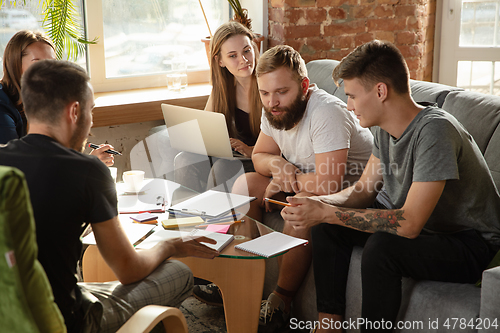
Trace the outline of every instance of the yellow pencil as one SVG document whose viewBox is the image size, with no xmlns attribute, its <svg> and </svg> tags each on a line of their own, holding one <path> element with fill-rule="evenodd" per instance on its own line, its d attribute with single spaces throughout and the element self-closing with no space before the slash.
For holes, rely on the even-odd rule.
<svg viewBox="0 0 500 333">
<path fill-rule="evenodd" d="M 283 202 L 276 200 L 268 198 L 265 198 L 264 200 L 270 203 L 272 203 L 284 206 L 291 206 L 291 204 L 289 203 Z"/>
</svg>

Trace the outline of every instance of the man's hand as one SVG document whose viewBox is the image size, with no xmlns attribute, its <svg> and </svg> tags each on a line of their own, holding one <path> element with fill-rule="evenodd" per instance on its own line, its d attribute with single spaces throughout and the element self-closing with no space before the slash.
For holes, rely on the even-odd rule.
<svg viewBox="0 0 500 333">
<path fill-rule="evenodd" d="M 230 138 L 230 143 L 232 148 L 246 157 L 251 157 L 253 150 L 254 147 L 250 146 L 247 145 L 240 140 L 232 138 Z"/>
<path fill-rule="evenodd" d="M 185 257 L 190 256 L 204 258 L 208 258 L 212 259 L 220 253 L 199 242 L 203 242 L 213 244 L 218 243 L 214 240 L 203 236 L 193 237 L 189 236 L 189 237 L 178 238 L 168 241 L 172 247 L 172 256 L 179 257 Z"/>
<path fill-rule="evenodd" d="M 292 206 L 285 207 L 281 212 L 283 219 L 293 227 L 298 230 L 310 228 L 323 222 L 325 222 L 326 212 L 328 207 L 333 207 L 314 199 L 314 197 L 287 197 L 286 199 Z"/>
<path fill-rule="evenodd" d="M 282 158 L 276 159 L 271 162 L 270 169 L 272 176 L 272 183 L 278 186 L 279 190 L 284 192 L 289 193 L 293 192 L 296 193 L 300 192 L 299 184 L 297 180 L 297 175 L 302 173 L 296 166 Z"/>
<path fill-rule="evenodd" d="M 91 155 L 97 156 L 107 167 L 114 165 L 114 156 L 115 155 L 104 152 L 109 149 L 114 149 L 114 147 L 108 144 L 101 144 L 98 149 L 95 149 L 90 152 L 90 156 Z"/>
</svg>

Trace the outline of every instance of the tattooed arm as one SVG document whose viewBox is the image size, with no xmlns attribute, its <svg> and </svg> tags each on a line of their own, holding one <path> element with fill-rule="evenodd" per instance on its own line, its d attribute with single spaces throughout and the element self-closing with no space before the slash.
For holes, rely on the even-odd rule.
<svg viewBox="0 0 500 333">
<path fill-rule="evenodd" d="M 285 221 L 296 228 L 308 228 L 321 223 L 331 223 L 370 233 L 381 231 L 387 232 L 410 238 L 414 238 L 418 236 L 434 209 L 441 195 L 445 185 L 445 181 L 438 181 L 434 182 L 414 182 L 411 186 L 405 203 L 401 209 L 389 210 L 355 209 L 339 207 L 312 198 L 304 198 L 288 197 L 287 201 L 293 205 L 284 208 L 281 213 Z"/>
</svg>

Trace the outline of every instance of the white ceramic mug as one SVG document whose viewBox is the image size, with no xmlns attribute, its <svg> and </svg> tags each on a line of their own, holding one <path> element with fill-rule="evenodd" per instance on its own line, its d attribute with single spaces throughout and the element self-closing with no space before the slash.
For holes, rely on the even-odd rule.
<svg viewBox="0 0 500 333">
<path fill-rule="evenodd" d="M 132 171 L 127 171 L 123 173 L 122 178 L 125 184 L 125 190 L 127 191 L 134 192 L 138 192 L 141 190 L 145 172 L 144 171 L 136 170 L 130 170 Z"/>
</svg>

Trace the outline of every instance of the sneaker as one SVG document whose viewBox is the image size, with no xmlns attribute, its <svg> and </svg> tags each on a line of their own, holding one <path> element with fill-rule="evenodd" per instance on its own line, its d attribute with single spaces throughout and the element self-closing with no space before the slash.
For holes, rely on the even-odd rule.
<svg viewBox="0 0 500 333">
<path fill-rule="evenodd" d="M 289 314 L 284 312 L 285 305 L 283 300 L 279 297 L 273 293 L 271 293 L 267 300 L 263 300 L 261 304 L 261 308 L 260 312 L 258 332 L 261 333 L 274 333 L 289 332 Z"/>
<path fill-rule="evenodd" d="M 223 301 L 221 293 L 217 285 L 211 283 L 207 285 L 195 285 L 193 289 L 193 293 L 196 298 L 201 301 L 209 305 L 216 306 L 223 306 Z"/>
</svg>

